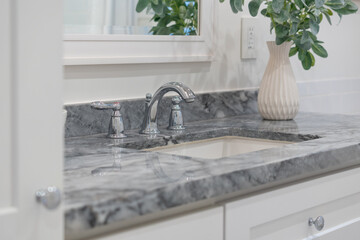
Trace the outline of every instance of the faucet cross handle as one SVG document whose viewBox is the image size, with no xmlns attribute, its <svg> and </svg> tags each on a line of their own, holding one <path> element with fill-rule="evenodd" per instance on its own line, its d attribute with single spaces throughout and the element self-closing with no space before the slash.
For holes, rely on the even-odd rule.
<svg viewBox="0 0 360 240">
<path fill-rule="evenodd" d="M 109 126 L 108 133 L 108 137 L 112 139 L 116 139 L 125 138 L 126 136 L 124 133 L 124 125 L 122 116 L 120 112 L 121 106 L 119 102 L 112 103 L 94 102 L 92 103 L 91 104 L 91 108 L 99 110 L 103 110 L 112 109 L 113 111 L 110 121 Z"/>
<path fill-rule="evenodd" d="M 179 96 L 176 96 L 172 98 L 172 104 L 170 116 L 169 120 L 169 124 L 168 129 L 171 130 L 176 130 L 176 131 L 185 129 L 184 125 L 182 112 L 180 107 L 179 105 L 182 100 Z"/>
</svg>

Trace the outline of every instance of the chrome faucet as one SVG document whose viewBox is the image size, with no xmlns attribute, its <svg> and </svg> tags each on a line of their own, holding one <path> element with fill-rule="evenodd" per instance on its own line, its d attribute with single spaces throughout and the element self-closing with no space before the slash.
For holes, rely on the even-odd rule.
<svg viewBox="0 0 360 240">
<path fill-rule="evenodd" d="M 149 94 L 147 94 L 147 100 L 145 108 L 145 113 L 144 118 L 140 132 L 142 134 L 156 134 L 160 133 L 157 126 L 157 120 L 158 106 L 160 102 L 164 95 L 168 92 L 173 91 L 179 94 L 182 99 L 187 103 L 192 103 L 195 99 L 195 95 L 191 89 L 182 83 L 178 82 L 171 82 L 165 84 L 158 89 L 155 93 L 151 99 Z"/>
</svg>

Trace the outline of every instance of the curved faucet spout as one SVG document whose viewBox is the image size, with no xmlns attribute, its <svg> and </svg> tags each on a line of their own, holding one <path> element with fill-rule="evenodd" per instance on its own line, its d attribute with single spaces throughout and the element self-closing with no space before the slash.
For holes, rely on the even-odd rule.
<svg viewBox="0 0 360 240">
<path fill-rule="evenodd" d="M 178 82 L 170 82 L 163 85 L 156 91 L 147 107 L 146 106 L 144 120 L 141 128 L 140 133 L 145 134 L 156 134 L 160 133 L 157 126 L 157 120 L 158 106 L 160 102 L 164 95 L 168 92 L 173 91 L 179 94 L 182 99 L 187 103 L 190 103 L 194 101 L 196 96 L 191 89 L 182 83 Z"/>
<path fill-rule="evenodd" d="M 168 92 L 173 91 L 177 92 L 182 98 L 185 102 L 190 103 L 194 101 L 195 99 L 195 95 L 191 89 L 182 83 L 180 82 L 170 82 L 163 85 L 157 90 L 153 96 L 153 100 L 154 102 L 157 97 L 159 100 L 160 101 L 164 95 Z"/>
</svg>

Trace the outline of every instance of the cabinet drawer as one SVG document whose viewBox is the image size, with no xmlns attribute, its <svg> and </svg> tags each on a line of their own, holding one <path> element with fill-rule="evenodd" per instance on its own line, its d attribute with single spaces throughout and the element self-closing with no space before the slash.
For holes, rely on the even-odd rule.
<svg viewBox="0 0 360 240">
<path fill-rule="evenodd" d="M 174 240 L 223 240 L 223 206 L 215 208 L 171 219 L 126 231 L 96 238 L 93 240 L 135 240 Z"/>
<path fill-rule="evenodd" d="M 342 239 L 351 240 L 356 240 L 360 239 L 360 168 L 356 168 L 351 170 L 312 180 L 276 190 L 240 200 L 226 204 L 225 209 L 225 240 L 292 240 L 305 239 L 338 240 L 341 235 Z M 316 230 L 314 226 L 309 227 L 308 222 L 310 217 L 315 219 L 318 215 L 325 218 L 325 227 L 320 231 Z"/>
</svg>

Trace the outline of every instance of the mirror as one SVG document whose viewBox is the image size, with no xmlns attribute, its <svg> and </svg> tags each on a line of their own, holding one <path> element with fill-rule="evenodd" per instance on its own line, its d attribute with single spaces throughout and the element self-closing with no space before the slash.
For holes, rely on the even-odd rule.
<svg viewBox="0 0 360 240">
<path fill-rule="evenodd" d="M 76 35 L 80 34 L 93 35 L 111 34 L 142 35 L 182 35 L 186 36 L 199 35 L 199 23 L 198 19 L 199 13 L 199 0 L 74 0 L 64 0 L 64 33 L 68 35 Z"/>
</svg>

